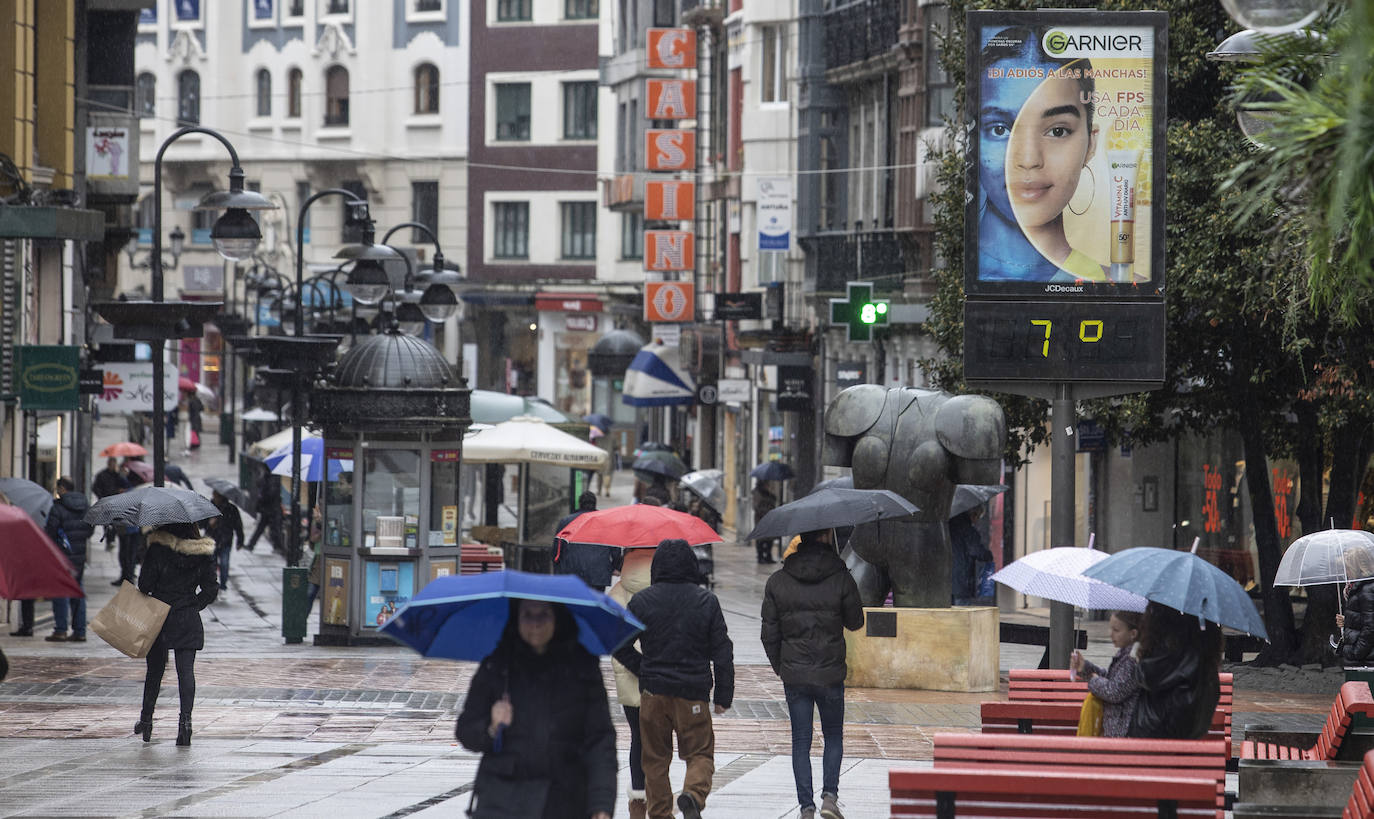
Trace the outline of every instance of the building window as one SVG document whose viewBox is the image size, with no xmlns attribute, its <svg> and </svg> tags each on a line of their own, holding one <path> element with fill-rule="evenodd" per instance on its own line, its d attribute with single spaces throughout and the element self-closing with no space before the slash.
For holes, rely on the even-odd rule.
<svg viewBox="0 0 1374 819">
<path fill-rule="evenodd" d="M 178 76 L 178 120 L 180 125 L 194 125 L 199 123 L 200 105 L 200 82 L 199 75 L 193 70 L 184 70 Z"/>
<path fill-rule="evenodd" d="M 924 35 L 924 46 L 926 57 L 926 102 L 925 125 L 937 125 L 954 118 L 956 112 L 955 105 L 954 86 L 941 64 L 941 39 L 949 30 L 949 8 L 945 5 L 930 5 L 920 9 L 925 16 Z"/>
<path fill-rule="evenodd" d="M 136 224 L 138 231 L 138 241 L 140 245 L 151 245 L 155 215 L 154 212 L 155 198 L 149 195 L 141 199 L 136 206 Z"/>
<path fill-rule="evenodd" d="M 439 229 L 439 181 L 412 181 L 412 204 L 411 221 L 427 226 L 437 237 Z M 431 238 L 421 231 L 412 228 L 410 241 L 417 244 L 430 242 Z"/>
<path fill-rule="evenodd" d="M 256 77 L 256 116 L 261 117 L 267 117 L 271 115 L 271 76 L 267 68 L 258 70 Z"/>
<path fill-rule="evenodd" d="M 292 68 L 288 73 L 287 105 L 288 107 L 287 114 L 288 118 L 301 118 L 302 86 L 302 71 L 298 68 Z"/>
<path fill-rule="evenodd" d="M 599 13 L 598 4 L 598 0 L 565 0 L 565 19 L 593 19 L 597 18 Z"/>
<path fill-rule="evenodd" d="M 442 0 L 415 0 L 414 9 L 417 12 L 437 12 L 442 11 Z"/>
<path fill-rule="evenodd" d="M 596 202 L 568 202 L 561 204 L 561 257 L 565 259 L 596 259 Z"/>
<path fill-rule="evenodd" d="M 349 124 L 349 77 L 347 69 L 337 65 L 328 69 L 325 76 L 326 94 L 326 103 L 325 126 L 345 126 Z"/>
<path fill-rule="evenodd" d="M 295 184 L 296 190 L 296 212 L 300 214 L 300 208 L 312 194 L 310 182 L 298 180 Z M 300 215 L 300 225 L 305 243 L 310 243 L 310 218 L 308 210 Z"/>
<path fill-rule="evenodd" d="M 784 25 L 762 26 L 761 102 L 785 102 L 788 98 L 786 69 L 787 61 L 787 29 Z"/>
<path fill-rule="evenodd" d="M 677 22 L 676 4 L 675 0 L 653 0 L 653 27 L 674 27 Z"/>
<path fill-rule="evenodd" d="M 513 22 L 528 21 L 532 19 L 531 14 L 532 0 L 498 0 L 497 9 L 497 22 Z"/>
<path fill-rule="evenodd" d="M 349 198 L 341 198 L 341 242 L 345 244 L 353 244 L 361 242 L 365 225 L 361 222 L 353 219 L 353 214 Z M 352 194 L 352 199 L 366 201 L 368 197 L 366 189 L 362 182 L 358 180 L 346 180 L 339 186 Z"/>
<path fill-rule="evenodd" d="M 493 205 L 494 217 L 493 233 L 494 239 L 493 257 L 507 259 L 528 259 L 528 216 L 529 206 L 527 202 L 498 202 Z"/>
<path fill-rule="evenodd" d="M 415 69 L 414 107 L 414 114 L 434 114 L 439 112 L 439 91 L 440 85 L 438 69 L 434 65 L 426 63 L 419 66 Z"/>
<path fill-rule="evenodd" d="M 625 260 L 638 260 L 643 258 L 643 238 L 644 224 L 642 214 L 637 212 L 622 213 L 621 258 Z"/>
<path fill-rule="evenodd" d="M 529 83 L 496 84 L 496 141 L 528 141 L 530 137 L 530 100 L 531 88 Z"/>
<path fill-rule="evenodd" d="M 597 138 L 597 96 L 598 84 L 595 80 L 585 82 L 569 82 L 563 84 L 564 126 L 564 138 L 571 140 L 593 140 Z"/>
<path fill-rule="evenodd" d="M 305 0 L 288 0 L 287 7 L 287 16 L 294 17 L 303 17 Z"/>
<path fill-rule="evenodd" d="M 156 113 L 156 76 L 151 73 L 143 73 L 137 77 L 137 92 L 136 103 L 138 112 L 141 117 L 154 117 Z"/>
<path fill-rule="evenodd" d="M 349 13 L 349 4 L 348 0 L 327 0 L 325 13 L 331 15 L 345 15 Z"/>
</svg>

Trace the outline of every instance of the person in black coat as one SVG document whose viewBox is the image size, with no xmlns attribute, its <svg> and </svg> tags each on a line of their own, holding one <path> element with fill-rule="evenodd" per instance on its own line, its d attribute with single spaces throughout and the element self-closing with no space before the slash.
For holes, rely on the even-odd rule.
<svg viewBox="0 0 1374 819">
<path fill-rule="evenodd" d="M 482 662 L 472 680 L 455 728 L 455 736 L 466 749 L 483 754 L 474 785 L 475 819 L 514 817 L 529 819 L 610 819 L 614 808 L 617 768 L 615 735 L 599 663 L 577 640 L 578 625 L 564 606 L 541 601 L 511 599 L 507 623 L 496 649 Z"/>
<path fill-rule="evenodd" d="M 141 715 L 133 730 L 147 742 L 151 739 L 152 716 L 160 690 L 169 650 L 174 653 L 180 703 L 177 745 L 189 745 L 192 732 L 191 718 L 195 693 L 194 663 L 196 652 L 204 647 L 204 630 L 199 612 L 216 600 L 218 592 L 214 557 L 215 544 L 212 538 L 202 537 L 196 524 L 168 524 L 147 534 L 148 545 L 138 580 L 138 590 L 170 605 L 170 611 L 148 654 Z"/>
<path fill-rule="evenodd" d="M 237 539 L 239 549 L 244 547 L 244 534 L 241 516 L 237 507 L 218 491 L 212 491 L 211 501 L 220 511 L 220 515 L 210 520 L 206 530 L 215 542 L 215 556 L 219 573 L 219 587 L 221 591 L 227 590 L 227 581 L 234 540 Z"/>
<path fill-rule="evenodd" d="M 672 788 L 668 775 L 676 735 L 679 756 L 688 764 L 683 789 L 677 803 L 685 819 L 697 819 L 707 800 L 714 772 L 714 738 L 710 702 L 714 682 L 715 714 L 723 714 L 732 704 L 734 689 L 733 648 L 717 596 L 697 585 L 702 581 L 696 556 L 685 540 L 671 539 L 660 542 L 651 563 L 651 585 L 633 596 L 627 609 L 646 625 L 639 639 L 643 654 L 631 643 L 613 655 L 638 678 L 641 692 L 640 727 L 648 814 L 654 818 L 672 816 Z"/>
<path fill-rule="evenodd" d="M 253 550 L 259 538 L 266 531 L 268 535 L 268 540 L 274 550 L 279 550 L 283 543 L 282 487 L 279 478 L 264 470 L 259 479 L 254 502 L 253 512 L 257 520 L 255 529 L 244 547 L 249 551 Z"/>
<path fill-rule="evenodd" d="M 1337 653 L 1345 666 L 1369 665 L 1370 658 L 1374 653 L 1374 579 L 1349 583 L 1345 589 L 1346 599 L 1343 614 L 1336 615 L 1336 624 L 1342 631 Z"/>
<path fill-rule="evenodd" d="M 858 586 L 834 548 L 832 531 L 826 530 L 803 533 L 797 551 L 784 559 L 782 569 L 774 573 L 767 582 L 762 607 L 761 641 L 774 672 L 782 679 L 791 722 L 793 773 L 803 817 L 815 809 L 811 762 L 814 712 L 819 711 L 824 743 L 821 817 L 841 819 L 836 802 L 843 754 L 844 682 L 847 675 L 845 630 L 858 630 L 865 622 Z"/>
<path fill-rule="evenodd" d="M 1220 626 L 1154 602 L 1149 602 L 1141 626 L 1139 661 L 1141 688 L 1127 733 L 1127 737 L 1172 739 L 1197 739 L 1207 735 L 1220 695 L 1219 671 L 1223 643 Z"/>
<path fill-rule="evenodd" d="M 555 542 L 554 573 L 559 574 L 575 574 L 591 587 L 602 592 L 611 584 L 615 560 L 612 549 L 606 546 L 591 544 L 563 543 Z M 555 528 L 555 533 L 560 532 L 583 513 L 596 510 L 597 498 L 592 492 L 584 492 L 579 497 L 578 511 L 560 519 Z"/>
<path fill-rule="evenodd" d="M 89 541 L 95 528 L 84 519 L 90 505 L 86 495 L 76 491 L 74 482 L 66 475 L 56 481 L 57 497 L 48 514 L 45 528 L 48 535 L 61 549 L 72 564 L 74 576 L 78 586 L 82 585 Z M 82 597 L 52 599 L 54 632 L 45 639 L 50 642 L 85 642 L 87 618 L 86 599 Z M 71 618 L 71 633 L 68 637 L 68 614 Z"/>
<path fill-rule="evenodd" d="M 98 500 L 110 496 L 122 493 L 132 486 L 119 468 L 117 457 L 109 457 L 106 468 L 98 473 L 93 480 L 92 493 Z M 104 533 L 105 549 L 109 550 L 114 548 L 115 538 L 118 528 L 114 526 L 106 526 Z"/>
</svg>

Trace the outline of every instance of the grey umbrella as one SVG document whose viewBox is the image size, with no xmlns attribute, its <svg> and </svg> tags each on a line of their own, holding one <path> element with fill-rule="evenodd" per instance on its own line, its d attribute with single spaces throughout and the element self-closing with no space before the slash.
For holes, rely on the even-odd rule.
<svg viewBox="0 0 1374 819">
<path fill-rule="evenodd" d="M 232 482 L 223 478 L 211 478 L 203 482 L 212 490 L 218 492 L 232 503 L 246 510 L 251 508 L 251 504 L 246 496 L 240 488 Z"/>
<path fill-rule="evenodd" d="M 143 485 L 120 494 L 101 499 L 91 506 L 84 519 L 89 523 L 97 525 L 121 524 L 140 527 L 156 527 L 171 523 L 194 523 L 220 515 L 219 509 L 202 495 L 178 487 Z"/>
<path fill-rule="evenodd" d="M 676 480 L 688 472 L 686 465 L 679 459 L 670 453 L 655 453 L 666 457 L 650 457 L 642 456 L 634 461 L 632 465 L 634 472 L 647 482 L 652 482 L 655 476 Z"/>
<path fill-rule="evenodd" d="M 1006 491 L 1008 487 L 1004 485 L 975 485 L 961 484 L 956 487 L 955 494 L 952 501 L 949 516 L 951 518 L 990 501 L 993 497 Z"/>
<path fill-rule="evenodd" d="M 838 527 L 852 526 L 914 515 L 919 509 L 892 491 L 826 488 L 774 509 L 766 514 L 744 540 L 766 539 Z"/>
<path fill-rule="evenodd" d="M 680 485 L 688 489 L 700 497 L 708 505 L 717 512 L 722 511 L 725 503 L 725 495 L 722 483 L 723 471 L 716 469 L 694 471 L 682 476 L 680 480 Z"/>
<path fill-rule="evenodd" d="M 22 478 L 14 477 L 0 478 L 0 489 L 11 504 L 20 508 L 31 517 L 41 529 L 45 526 L 48 513 L 54 501 L 53 494 L 36 483 Z"/>
</svg>

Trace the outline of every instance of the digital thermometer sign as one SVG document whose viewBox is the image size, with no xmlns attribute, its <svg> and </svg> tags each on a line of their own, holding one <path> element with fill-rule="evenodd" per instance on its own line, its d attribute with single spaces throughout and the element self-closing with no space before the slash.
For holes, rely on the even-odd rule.
<svg viewBox="0 0 1374 819">
<path fill-rule="evenodd" d="M 1164 377 L 1165 306 L 1158 302 L 1045 301 L 1041 302 L 970 300 L 965 304 L 965 377 L 972 381 L 1087 381 L 1160 383 Z"/>
</svg>

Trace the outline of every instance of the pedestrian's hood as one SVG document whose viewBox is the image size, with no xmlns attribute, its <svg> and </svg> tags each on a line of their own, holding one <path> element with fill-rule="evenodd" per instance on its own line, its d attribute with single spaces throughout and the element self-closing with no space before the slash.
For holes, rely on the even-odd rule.
<svg viewBox="0 0 1374 819">
<path fill-rule="evenodd" d="M 656 549 L 651 566 L 651 580 L 652 584 L 665 583 L 687 583 L 696 584 L 700 582 L 701 578 L 695 553 L 683 540 Z"/>
<path fill-rule="evenodd" d="M 826 545 L 817 546 L 805 544 L 798 547 L 798 551 L 786 558 L 783 564 L 783 570 L 802 583 L 811 584 L 819 583 L 839 571 L 847 571 L 847 565 Z"/>
</svg>

